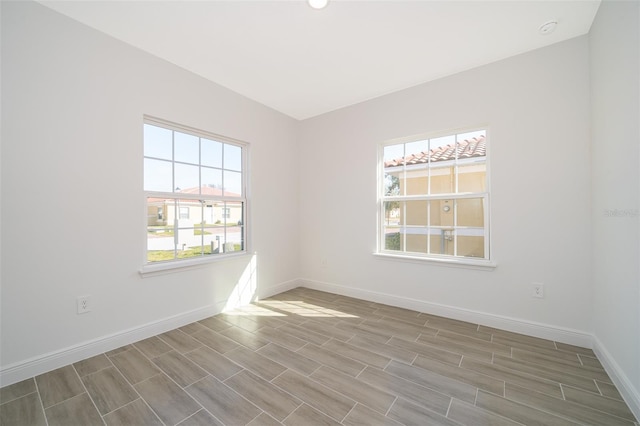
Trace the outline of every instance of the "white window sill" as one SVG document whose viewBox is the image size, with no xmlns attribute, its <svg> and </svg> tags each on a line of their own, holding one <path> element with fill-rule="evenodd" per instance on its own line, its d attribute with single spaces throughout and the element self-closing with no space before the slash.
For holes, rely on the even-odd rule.
<svg viewBox="0 0 640 426">
<path fill-rule="evenodd" d="M 497 264 L 490 260 L 480 259 L 442 258 L 430 257 L 415 255 L 378 252 L 373 254 L 377 257 L 384 260 L 404 261 L 414 263 L 425 263 L 440 266 L 490 271 L 494 270 L 497 266 Z"/>
<path fill-rule="evenodd" d="M 152 276 L 161 275 L 189 270 L 200 268 L 218 262 L 226 260 L 235 259 L 250 255 L 245 251 L 235 253 L 212 256 L 201 257 L 176 261 L 161 262 L 143 265 L 138 272 L 143 278 Z"/>
</svg>

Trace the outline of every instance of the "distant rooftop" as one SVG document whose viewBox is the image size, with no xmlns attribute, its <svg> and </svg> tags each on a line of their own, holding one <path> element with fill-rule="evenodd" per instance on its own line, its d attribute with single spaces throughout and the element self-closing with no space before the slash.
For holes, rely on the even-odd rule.
<svg viewBox="0 0 640 426">
<path fill-rule="evenodd" d="M 485 135 L 462 141 L 457 144 L 451 144 L 436 148 L 426 152 L 425 151 L 385 162 L 383 167 L 398 167 L 404 165 L 409 165 L 424 164 L 428 162 L 430 157 L 432 162 L 440 162 L 454 160 L 456 157 L 456 149 L 458 159 L 464 159 L 478 157 L 482 157 L 486 155 Z"/>
</svg>

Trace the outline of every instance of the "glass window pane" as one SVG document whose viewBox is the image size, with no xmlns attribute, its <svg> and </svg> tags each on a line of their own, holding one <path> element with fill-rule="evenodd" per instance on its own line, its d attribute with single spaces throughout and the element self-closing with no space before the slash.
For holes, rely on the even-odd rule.
<svg viewBox="0 0 640 426">
<path fill-rule="evenodd" d="M 143 134 L 144 132 L 144 156 L 172 160 L 172 131 L 170 130 L 147 124 L 144 124 Z"/>
<path fill-rule="evenodd" d="M 396 170 L 395 172 L 385 173 L 384 178 L 384 196 L 395 196 L 400 194 L 400 183 L 401 181 L 399 177 L 400 173 Z"/>
<path fill-rule="evenodd" d="M 201 233 L 196 233 L 196 229 L 192 228 L 184 228 L 180 227 L 178 230 L 177 258 L 181 259 L 186 258 L 190 258 L 202 256 L 203 252 L 202 236 Z"/>
<path fill-rule="evenodd" d="M 460 256 L 465 257 L 484 258 L 484 236 L 480 235 L 476 235 L 468 230 L 464 229 L 459 229 L 457 232 L 457 255 Z"/>
<path fill-rule="evenodd" d="M 400 203 L 396 201 L 390 202 L 384 202 L 384 224 L 388 226 L 391 225 L 398 225 L 400 222 Z"/>
<path fill-rule="evenodd" d="M 215 141 L 207 139 L 201 139 L 201 163 L 202 165 L 220 168 L 222 167 L 222 143 Z"/>
<path fill-rule="evenodd" d="M 401 235 L 399 226 L 384 226 L 384 239 L 381 245 L 384 250 L 402 251 L 402 246 Z"/>
<path fill-rule="evenodd" d="M 427 232 L 426 228 L 422 228 L 412 229 L 407 229 L 406 242 L 406 252 L 423 253 L 427 253 Z"/>
<path fill-rule="evenodd" d="M 199 193 L 199 167 L 195 166 L 175 163 L 175 192 L 195 193 Z"/>
<path fill-rule="evenodd" d="M 147 191 L 151 191 L 172 192 L 172 163 L 168 161 L 156 160 L 144 158 L 144 189 Z"/>
<path fill-rule="evenodd" d="M 398 144 L 394 145 L 390 145 L 384 146 L 383 151 L 383 160 L 385 164 L 385 167 L 392 167 L 403 164 L 402 160 L 404 156 L 404 144 Z"/>
<path fill-rule="evenodd" d="M 484 137 L 486 134 L 486 130 L 477 130 L 479 131 L 475 131 L 459 134 L 457 136 L 457 140 L 460 141 L 468 140 L 476 138 Z"/>
<path fill-rule="evenodd" d="M 428 166 L 428 141 L 424 140 L 405 144 L 405 155 L 404 159 L 405 167 L 404 176 L 401 177 L 401 184 L 405 189 L 405 195 L 422 195 L 427 194 L 428 188 L 428 174 L 427 170 Z"/>
<path fill-rule="evenodd" d="M 450 228 L 435 228 L 431 230 L 429 238 L 430 238 L 430 254 L 454 255 L 454 248 L 455 240 L 454 235 L 455 231 Z"/>
<path fill-rule="evenodd" d="M 228 144 L 224 144 L 224 162 L 223 167 L 224 169 L 242 171 L 242 148 L 237 146 Z"/>
<path fill-rule="evenodd" d="M 422 200 L 418 201 L 406 201 L 405 206 L 404 218 L 403 223 L 409 226 L 427 226 L 427 201 Z"/>
<path fill-rule="evenodd" d="M 458 167 L 458 193 L 473 192 L 486 192 L 486 164 L 484 163 L 464 165 Z"/>
<path fill-rule="evenodd" d="M 454 204 L 453 200 L 447 199 L 445 200 L 431 200 L 430 205 L 429 226 L 434 227 L 449 228 L 454 226 Z"/>
<path fill-rule="evenodd" d="M 446 161 L 455 159 L 455 151 L 454 151 L 456 139 L 456 135 L 451 135 L 447 136 L 440 137 L 436 138 L 429 139 L 430 161 L 432 163 L 439 161 Z"/>
<path fill-rule="evenodd" d="M 460 199 L 456 201 L 456 206 L 457 226 L 484 228 L 484 202 L 483 198 L 470 198 L 468 199 Z"/>
<path fill-rule="evenodd" d="M 179 132 L 174 132 L 175 144 L 175 161 L 185 162 L 193 164 L 199 164 L 199 138 L 195 136 Z"/>
<path fill-rule="evenodd" d="M 238 172 L 233 172 L 225 170 L 224 173 L 224 196 L 235 196 L 242 197 L 242 173 Z"/>
<path fill-rule="evenodd" d="M 174 239 L 174 221 L 175 205 L 174 200 L 149 197 L 147 199 L 147 262 L 156 262 L 170 260 L 174 259 L 174 252 L 175 248 Z"/>
<path fill-rule="evenodd" d="M 455 188 L 454 183 L 454 169 L 455 167 L 453 163 L 449 163 L 448 165 L 435 163 L 432 166 L 430 170 L 430 194 L 438 194 L 453 193 Z"/>
<path fill-rule="evenodd" d="M 222 172 L 220 169 L 216 169 L 205 167 L 200 168 L 201 176 L 201 184 L 202 188 L 201 193 L 207 195 L 214 195 L 218 196 L 222 195 Z"/>
<path fill-rule="evenodd" d="M 224 252 L 244 251 L 243 228 L 242 224 L 243 222 L 243 203 L 239 202 L 227 202 L 225 206 L 224 214 L 227 225 L 225 229 L 226 235 L 225 243 L 223 247 Z"/>
</svg>

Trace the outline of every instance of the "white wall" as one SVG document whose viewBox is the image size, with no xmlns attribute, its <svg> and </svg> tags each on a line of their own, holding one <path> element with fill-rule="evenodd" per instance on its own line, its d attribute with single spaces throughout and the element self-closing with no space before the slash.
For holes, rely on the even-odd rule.
<svg viewBox="0 0 640 426">
<path fill-rule="evenodd" d="M 592 115 L 593 258 L 594 296 L 593 321 L 594 331 L 600 351 L 611 360 L 611 366 L 629 380 L 616 384 L 635 396 L 635 413 L 640 412 L 640 163 L 640 2 L 603 1 L 590 31 Z"/>
<path fill-rule="evenodd" d="M 588 37 L 584 36 L 333 112 L 303 122 L 300 153 L 305 162 L 300 172 L 301 274 L 310 286 L 411 306 L 421 306 L 453 315 L 471 311 L 486 319 L 506 317 L 522 322 L 545 324 L 583 336 L 591 330 L 591 272 Z M 492 256 L 498 265 L 494 271 L 482 271 L 380 259 L 373 255 L 376 245 L 376 148 L 378 143 L 389 139 L 483 124 L 490 126 Z M 531 298 L 531 282 L 545 283 L 545 299 Z M 326 257 L 326 268 L 320 264 Z"/>
<path fill-rule="evenodd" d="M 137 273 L 143 262 L 145 242 L 145 209 L 142 185 L 142 121 L 145 113 L 251 143 L 251 230 L 256 257 L 258 293 L 274 293 L 299 276 L 298 259 L 297 169 L 290 166 L 298 160 L 296 121 L 164 61 L 151 56 L 32 2 L 2 2 L 2 259 L 1 352 L 0 365 L 5 368 L 165 319 L 219 310 L 224 305 L 250 263 L 251 255 L 180 273 L 143 278 Z M 83 315 L 76 315 L 75 297 L 88 294 L 92 296 L 93 312 Z"/>
</svg>

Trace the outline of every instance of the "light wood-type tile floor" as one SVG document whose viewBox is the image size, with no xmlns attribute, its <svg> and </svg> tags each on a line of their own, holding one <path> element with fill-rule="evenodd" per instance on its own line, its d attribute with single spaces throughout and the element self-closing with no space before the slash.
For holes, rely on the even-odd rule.
<svg viewBox="0 0 640 426">
<path fill-rule="evenodd" d="M 592 351 L 587 349 L 408 310 L 302 288 L 298 288 L 231 312 L 221 314 L 0 389 L 0 424 L 5 425 L 251 425 L 473 425 L 639 425 Z"/>
</svg>

